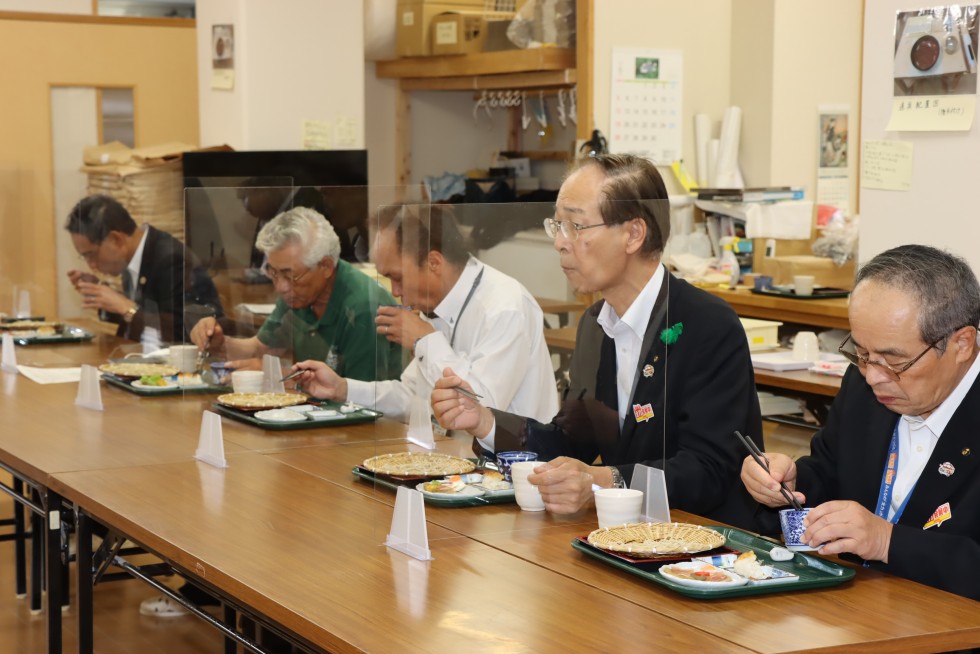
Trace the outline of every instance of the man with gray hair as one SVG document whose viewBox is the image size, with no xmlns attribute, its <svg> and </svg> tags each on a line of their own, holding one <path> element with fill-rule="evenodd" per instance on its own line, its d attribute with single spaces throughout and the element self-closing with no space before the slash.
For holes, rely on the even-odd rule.
<svg viewBox="0 0 980 654">
<path fill-rule="evenodd" d="M 263 227 L 257 236 L 256 245 L 267 257 L 262 271 L 269 277 L 280 296 L 274 310 L 255 336 L 248 338 L 225 337 L 221 327 L 214 319 L 206 318 L 197 323 L 191 333 L 191 340 L 201 349 L 224 353 L 233 368 L 260 368 L 255 360 L 266 354 L 292 353 L 295 360 L 312 359 L 325 362 L 345 376 L 367 381 L 397 378 L 402 369 L 401 348 L 375 332 L 374 318 L 378 305 L 394 305 L 393 297 L 374 280 L 340 259 L 340 242 L 333 228 L 320 213 L 305 207 L 297 207 L 280 214 Z"/>
<path fill-rule="evenodd" d="M 785 505 L 778 483 L 783 481 L 801 502 L 813 507 L 804 522 L 803 540 L 825 554 L 850 554 L 868 565 L 928 585 L 980 600 L 980 467 L 980 363 L 977 328 L 980 323 L 980 285 L 965 260 L 928 246 L 906 245 L 882 252 L 859 270 L 849 304 L 850 332 L 838 349 L 851 363 L 824 427 L 811 440 L 811 454 L 795 461 L 784 455 L 771 453 L 769 475 L 749 457 L 743 463 L 741 479 L 756 500 L 770 508 Z"/>
</svg>

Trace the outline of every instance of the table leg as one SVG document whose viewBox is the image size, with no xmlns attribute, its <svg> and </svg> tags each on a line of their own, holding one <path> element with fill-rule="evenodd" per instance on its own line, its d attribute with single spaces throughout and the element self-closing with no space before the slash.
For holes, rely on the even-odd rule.
<svg viewBox="0 0 980 654">
<path fill-rule="evenodd" d="M 61 608 L 62 592 L 61 526 L 61 519 L 62 497 L 48 489 L 45 493 L 45 499 L 47 530 L 38 533 L 46 533 L 46 543 L 47 583 L 48 599 L 47 604 L 48 652 L 54 654 L 61 654 L 62 650 Z"/>
<path fill-rule="evenodd" d="M 35 615 L 41 613 L 42 591 L 44 536 L 45 532 L 44 523 L 44 516 L 32 512 L 31 517 L 31 573 L 30 596 L 30 612 Z M 35 490 L 31 490 L 35 502 L 39 502 L 39 493 Z"/>
<path fill-rule="evenodd" d="M 15 558 L 16 576 L 15 591 L 18 598 L 27 597 L 27 586 L 26 541 L 27 535 L 24 506 L 18 501 L 14 501 L 14 508 Z M 14 493 L 22 497 L 24 493 L 24 481 L 16 477 L 13 482 Z"/>
<path fill-rule="evenodd" d="M 223 615 L 224 623 L 230 628 L 235 629 L 236 627 L 237 611 L 230 605 L 224 602 L 223 607 Z M 226 636 L 224 639 L 224 648 L 225 654 L 236 654 L 238 649 L 237 646 L 237 642 L 233 639 Z"/>
<path fill-rule="evenodd" d="M 92 520 L 81 510 L 76 507 L 76 566 L 78 653 L 83 654 L 90 654 L 93 650 L 94 641 L 93 626 L 94 611 L 93 606 L 93 569 L 92 546 Z"/>
</svg>

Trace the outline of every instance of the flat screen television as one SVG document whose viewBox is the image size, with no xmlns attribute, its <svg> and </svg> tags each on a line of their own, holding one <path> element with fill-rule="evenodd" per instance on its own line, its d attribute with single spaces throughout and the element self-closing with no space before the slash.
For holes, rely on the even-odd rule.
<svg viewBox="0 0 980 654">
<path fill-rule="evenodd" d="M 330 221 L 341 240 L 342 258 L 353 260 L 366 256 L 368 203 L 367 150 L 299 151 L 210 151 L 184 153 L 183 160 L 185 194 L 184 211 L 187 246 L 214 270 L 233 268 L 254 268 L 262 256 L 254 250 L 254 238 L 261 225 L 282 211 L 298 206 L 309 206 L 319 211 Z"/>
</svg>

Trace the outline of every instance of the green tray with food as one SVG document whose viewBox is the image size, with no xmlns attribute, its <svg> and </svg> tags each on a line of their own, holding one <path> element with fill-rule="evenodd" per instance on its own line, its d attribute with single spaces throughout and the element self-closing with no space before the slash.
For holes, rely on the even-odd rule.
<svg viewBox="0 0 980 654">
<path fill-rule="evenodd" d="M 596 530 L 571 542 L 572 547 L 588 556 L 686 596 L 701 599 L 717 599 L 832 587 L 849 581 L 856 574 L 853 569 L 816 556 L 787 550 L 779 543 L 732 527 L 690 525 L 682 523 L 637 523 Z"/>
<path fill-rule="evenodd" d="M 266 430 L 283 431 L 309 429 L 377 421 L 383 413 L 355 404 L 311 399 L 300 393 L 287 393 L 264 392 L 260 393 L 231 393 L 218 396 L 212 407 L 219 414 Z"/>
<path fill-rule="evenodd" d="M 162 364 L 107 364 L 100 369 L 107 384 L 140 396 L 168 396 L 203 393 L 223 393 L 231 390 L 226 386 L 208 384 L 202 380 L 201 375 L 194 373 L 178 373 L 176 368 Z"/>
<path fill-rule="evenodd" d="M 456 508 L 515 502 L 512 483 L 506 481 L 499 471 L 489 468 L 478 468 L 475 459 L 469 459 L 433 452 L 402 452 L 371 457 L 351 470 L 358 479 L 395 491 L 400 485 L 419 490 L 428 505 Z"/>
<path fill-rule="evenodd" d="M 88 341 L 94 338 L 95 334 L 79 327 L 58 322 L 48 322 L 43 320 L 22 320 L 3 323 L 0 327 L 0 332 L 4 331 L 10 333 L 16 345 L 30 345 L 76 343 Z"/>
</svg>

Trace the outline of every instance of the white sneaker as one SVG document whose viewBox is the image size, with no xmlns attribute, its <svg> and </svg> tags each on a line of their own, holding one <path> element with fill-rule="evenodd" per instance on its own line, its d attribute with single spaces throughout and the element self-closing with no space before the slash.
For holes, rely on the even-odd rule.
<svg viewBox="0 0 980 654">
<path fill-rule="evenodd" d="M 162 594 L 156 597 L 149 598 L 141 602 L 140 607 L 140 614 L 150 616 L 162 618 L 172 618 L 181 617 L 189 614 L 189 611 L 180 604 L 168 596 Z"/>
</svg>

